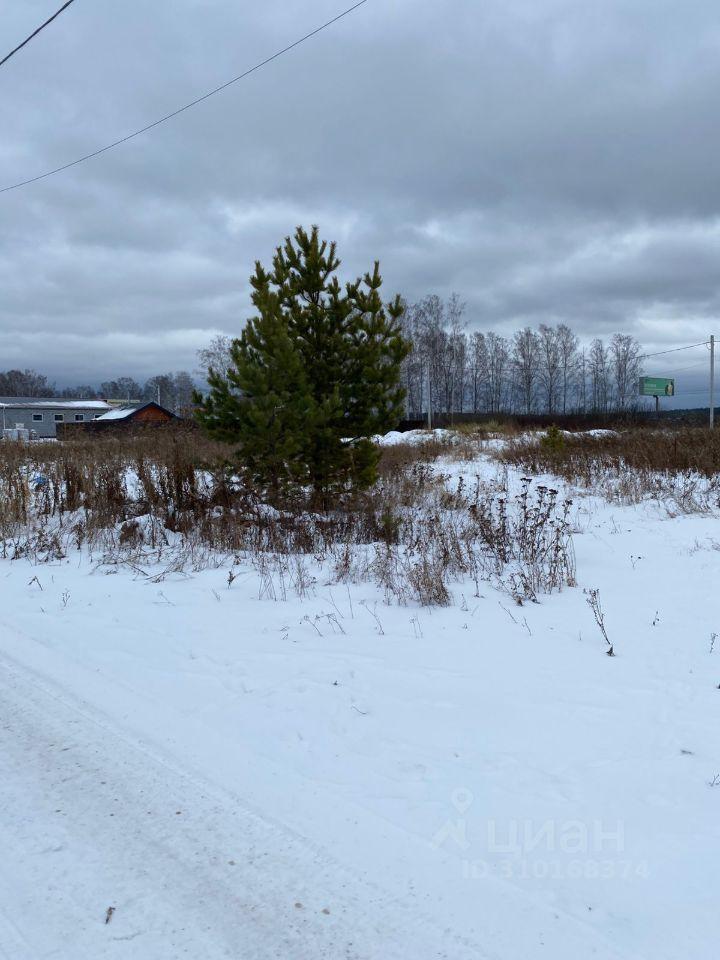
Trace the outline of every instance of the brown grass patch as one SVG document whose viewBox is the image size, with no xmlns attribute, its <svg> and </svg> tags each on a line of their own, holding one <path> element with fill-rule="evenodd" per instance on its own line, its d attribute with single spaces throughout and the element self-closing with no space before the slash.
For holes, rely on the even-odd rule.
<svg viewBox="0 0 720 960">
<path fill-rule="evenodd" d="M 303 597 L 313 589 L 303 556 L 316 562 L 334 582 L 371 581 L 381 586 L 388 600 L 434 605 L 451 602 L 450 583 L 470 579 L 479 595 L 480 581 L 490 581 L 506 589 L 518 603 L 575 582 L 567 503 L 559 503 L 557 491 L 541 486 L 532 494 L 529 481 L 518 498 L 509 498 L 503 481 L 449 485 L 442 471 L 441 458 L 476 458 L 479 447 L 474 439 L 439 436 L 418 445 L 403 444 L 383 448 L 377 485 L 370 491 L 350 497 L 325 513 L 310 512 L 306 501 L 271 506 L 260 501 L 232 465 L 232 448 L 209 441 L 197 431 L 169 430 L 56 444 L 0 444 L 0 556 L 9 559 L 26 557 L 37 563 L 54 561 L 81 547 L 103 564 L 125 563 L 141 574 L 151 565 L 163 564 L 165 572 L 197 570 L 233 559 L 251 564 L 258 571 L 264 596 L 283 597 L 291 587 Z"/>
<path fill-rule="evenodd" d="M 720 432 L 706 429 L 683 427 L 684 428 L 632 429 L 599 435 L 564 435 L 562 444 L 522 441 L 511 443 L 495 454 L 498 460 L 535 475 L 552 475 L 590 491 L 597 492 L 611 500 L 635 503 L 647 498 L 653 498 L 666 502 L 671 512 L 691 512 L 717 509 L 720 502 Z"/>
</svg>

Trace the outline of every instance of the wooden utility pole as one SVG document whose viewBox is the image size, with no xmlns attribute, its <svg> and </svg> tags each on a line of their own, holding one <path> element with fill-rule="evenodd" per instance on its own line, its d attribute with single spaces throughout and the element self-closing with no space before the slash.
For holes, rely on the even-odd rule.
<svg viewBox="0 0 720 960">
<path fill-rule="evenodd" d="M 432 402 L 431 365 L 428 361 L 427 384 L 427 410 L 428 430 L 432 430 Z"/>
<path fill-rule="evenodd" d="M 710 399 L 709 422 L 710 429 L 714 429 L 714 349 L 715 339 L 713 334 L 710 337 Z"/>
</svg>

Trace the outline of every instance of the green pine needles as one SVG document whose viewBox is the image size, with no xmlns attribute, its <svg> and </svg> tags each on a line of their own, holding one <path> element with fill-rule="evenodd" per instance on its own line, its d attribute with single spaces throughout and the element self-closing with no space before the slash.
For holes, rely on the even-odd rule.
<svg viewBox="0 0 720 960">
<path fill-rule="evenodd" d="M 379 451 L 369 438 L 394 427 L 402 415 L 404 392 L 399 383 L 401 362 L 410 350 L 399 330 L 403 310 L 399 296 L 386 306 L 380 297 L 382 282 L 377 261 L 372 272 L 342 288 L 336 274 L 340 265 L 335 244 L 320 240 L 317 226 L 308 233 L 301 227 L 277 249 L 269 273 L 257 262 L 251 281 L 256 312 L 232 347 L 230 368 L 226 371 L 210 370 L 208 397 L 198 399 L 198 418 L 212 436 L 237 445 L 239 465 L 260 492 L 275 499 L 302 489 L 311 490 L 316 507 L 327 508 L 332 497 L 374 484 Z"/>
</svg>

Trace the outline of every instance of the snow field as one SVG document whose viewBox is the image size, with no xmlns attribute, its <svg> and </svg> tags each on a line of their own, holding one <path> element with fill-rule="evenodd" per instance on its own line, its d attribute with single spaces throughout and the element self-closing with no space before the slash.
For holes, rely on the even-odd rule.
<svg viewBox="0 0 720 960">
<path fill-rule="evenodd" d="M 322 562 L 309 561 L 315 582 L 304 598 L 262 599 L 258 573 L 250 564 L 224 567 L 152 580 L 126 568 L 96 565 L 78 550 L 61 561 L 34 566 L 24 559 L 0 564 L 0 832 L 7 855 L 0 864 L 0 951 L 11 957 L 219 957 L 496 958 L 711 959 L 720 934 L 713 884 L 720 847 L 720 749 L 720 648 L 715 578 L 720 558 L 716 517 L 691 515 L 668 518 L 655 503 L 620 508 L 588 495 L 573 498 L 578 586 L 521 606 L 488 584 L 452 583 L 452 607 L 389 606 L 373 584 L 330 585 Z M 440 462 L 449 484 L 494 476 L 498 466 L 482 456 L 473 463 Z M 597 588 L 616 656 L 609 658 L 582 589 Z M 519 489 L 520 473 L 508 471 L 510 490 Z"/>
</svg>

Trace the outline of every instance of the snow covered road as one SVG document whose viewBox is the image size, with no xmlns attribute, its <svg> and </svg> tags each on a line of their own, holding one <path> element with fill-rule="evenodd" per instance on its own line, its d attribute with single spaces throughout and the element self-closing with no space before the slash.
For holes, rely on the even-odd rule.
<svg viewBox="0 0 720 960">
<path fill-rule="evenodd" d="M 0 846 L 4 852 L 0 873 L 0 956 L 9 960 L 96 960 L 107 957 L 179 958 L 314 958 L 449 958 L 457 959 L 483 956 L 477 945 L 464 944 L 344 869 L 288 831 L 250 813 L 234 796 L 224 795 L 112 727 L 106 719 L 4 656 L 0 658 Z"/>
</svg>

